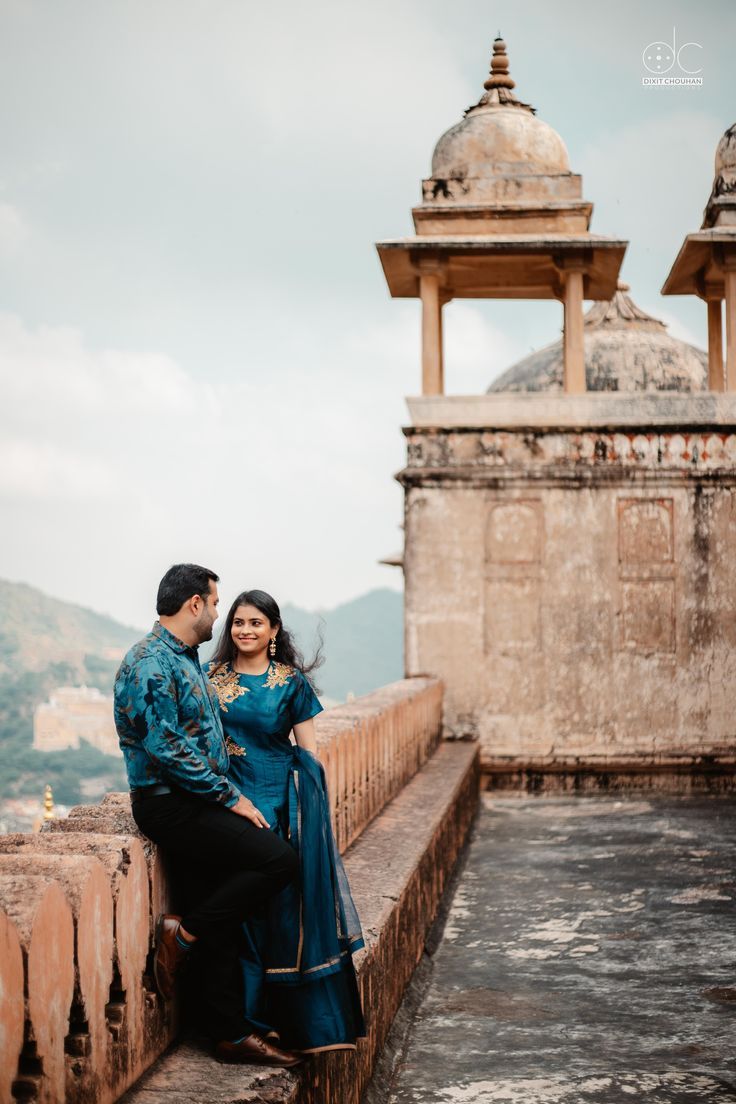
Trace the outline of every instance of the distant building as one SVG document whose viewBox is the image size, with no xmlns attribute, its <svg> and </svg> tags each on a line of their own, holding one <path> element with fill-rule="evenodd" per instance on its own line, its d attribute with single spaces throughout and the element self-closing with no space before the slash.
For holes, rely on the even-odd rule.
<svg viewBox="0 0 736 1104">
<path fill-rule="evenodd" d="M 113 720 L 113 702 L 111 697 L 102 694 L 97 688 L 83 687 L 62 687 L 54 691 L 49 702 L 42 703 L 35 709 L 33 747 L 42 751 L 54 751 L 79 747 L 82 740 L 106 754 L 120 757 L 121 753 Z"/>
</svg>

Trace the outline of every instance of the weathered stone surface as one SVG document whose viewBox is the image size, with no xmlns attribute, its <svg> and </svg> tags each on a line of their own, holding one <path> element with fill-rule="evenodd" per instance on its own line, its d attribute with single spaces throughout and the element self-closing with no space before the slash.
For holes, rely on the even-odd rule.
<svg viewBox="0 0 736 1104">
<path fill-rule="evenodd" d="M 732 799 L 501 799 L 486 795 L 440 946 L 433 958 L 433 973 L 387 1098 L 390 1104 L 616 1104 L 629 1099 L 663 1104 L 723 1104 L 736 1098 L 736 1059 L 733 1046 L 733 1007 L 736 934 L 732 921 L 736 889 L 736 802 Z"/>
<path fill-rule="evenodd" d="M 633 427 L 723 426 L 726 431 L 736 423 L 736 395 L 708 392 L 685 394 L 675 392 L 655 393 L 591 392 L 581 395 L 546 393 L 495 394 L 467 396 L 413 396 L 406 399 L 413 428 L 474 428 L 491 429 L 558 428 L 581 429 L 612 426 Z"/>
<path fill-rule="evenodd" d="M 612 300 L 594 303 L 584 317 L 584 343 L 587 391 L 651 391 L 703 391 L 708 386 L 707 353 L 667 334 L 667 325 L 640 309 L 627 293 L 627 285 L 620 285 Z M 508 369 L 489 386 L 488 392 L 561 392 L 563 388 L 563 340 L 559 339 L 546 347 L 537 350 Z"/>
<path fill-rule="evenodd" d="M 627 426 L 605 429 L 529 428 L 524 430 L 461 428 L 443 431 L 422 428 L 408 431 L 409 466 L 399 476 L 406 487 L 436 487 L 444 478 L 458 485 L 493 486 L 531 482 L 544 485 L 555 484 L 575 489 L 577 485 L 591 486 L 618 481 L 627 484 L 672 478 L 681 483 L 721 480 L 728 486 L 736 482 L 736 432 L 732 427 L 679 430 L 642 425 L 637 429 Z"/>
<path fill-rule="evenodd" d="M 109 1037 L 105 1013 L 112 978 L 113 940 L 113 907 L 109 876 L 97 858 L 76 855 L 41 854 L 26 845 L 11 851 L 4 838 L 0 838 L 0 875 L 31 873 L 59 884 L 71 909 L 74 922 L 74 958 L 75 986 L 66 1049 L 71 1058 L 67 1063 L 67 1096 L 73 1100 L 95 1102 L 104 1098 L 109 1058 Z"/>
<path fill-rule="evenodd" d="M 78 841 L 83 850 L 88 848 L 105 849 L 105 845 L 99 841 L 101 837 L 116 836 L 121 846 L 124 839 L 134 838 L 139 842 L 146 859 L 151 899 L 150 920 L 152 938 L 156 917 L 163 912 L 171 911 L 171 889 L 165 859 L 153 843 L 140 833 L 130 811 L 130 794 L 126 793 L 108 793 L 99 806 L 79 806 L 72 808 L 68 817 L 46 822 L 41 831 L 41 839 L 53 838 L 71 833 L 75 838 L 71 843 L 73 848 Z M 91 841 L 76 840 L 83 835 L 91 837 Z"/>
<path fill-rule="evenodd" d="M 469 744 L 442 744 L 431 759 L 363 833 L 344 858 L 363 927 L 367 948 L 355 960 L 370 1032 L 366 1040 L 359 1042 L 357 1052 L 317 1055 L 297 1072 L 267 1072 L 250 1067 L 224 1068 L 192 1043 L 175 1048 L 162 1058 L 124 1098 L 123 1104 L 188 1104 L 206 1099 L 210 1104 L 234 1104 L 241 1101 L 272 1101 L 284 1104 L 357 1104 L 405 989 L 423 949 L 424 942 L 444 888 L 465 839 L 476 808 L 478 781 L 477 748 Z"/>
<path fill-rule="evenodd" d="M 423 203 L 412 212 L 418 233 L 503 234 L 585 233 L 590 222 L 591 205 L 582 200 L 582 179 L 570 171 L 567 149 L 561 137 L 513 92 L 514 82 L 508 74 L 509 63 L 505 43 L 499 36 L 495 41 L 491 73 L 484 83 L 485 92 L 478 103 L 467 110 L 463 118 L 439 138 L 432 156 L 432 176 L 422 184 Z"/>
<path fill-rule="evenodd" d="M 736 660 L 736 465 L 736 424 L 680 426 L 647 425 L 641 412 L 639 432 L 625 425 L 600 428 L 524 428 L 521 411 L 518 428 L 409 428 L 409 464 L 400 477 L 406 488 L 406 670 L 432 672 L 446 685 L 444 723 L 447 736 L 480 738 L 485 769 L 508 777 L 515 770 L 595 768 L 610 773 L 622 763 L 661 771 L 669 786 L 683 765 L 697 773 L 702 763 L 715 761 L 722 773 L 736 774 Z M 684 397 L 641 396 L 664 412 Z M 594 396 L 566 400 L 584 413 Z"/>
<path fill-rule="evenodd" d="M 24 978 L 23 957 L 18 933 L 12 921 L 4 912 L 0 911 L 0 1104 L 13 1104 L 12 1086 L 17 1074 L 24 1033 Z"/>
<path fill-rule="evenodd" d="M 0 872 L 0 908 L 12 923 L 22 948 L 25 965 L 27 1039 L 20 1065 L 18 1083 L 20 1093 L 43 1104 L 63 1104 L 66 1098 L 64 1041 L 69 1028 L 69 1017 L 74 988 L 74 930 L 71 909 L 60 887 L 45 876 L 26 873 Z"/>
<path fill-rule="evenodd" d="M 147 864 L 140 838 L 58 830 L 32 836 L 17 834 L 0 837 L 0 871 L 5 855 L 15 854 L 30 864 L 37 863 L 50 880 L 58 869 L 61 883 L 72 898 L 79 892 L 79 882 L 69 878 L 66 885 L 63 872 L 79 856 L 94 856 L 105 870 L 112 895 L 114 911 L 114 944 L 109 948 L 108 969 L 113 973 L 104 995 L 105 1037 L 107 1041 L 105 1076 L 98 1082 L 97 1097 L 88 1094 L 88 1084 L 96 1066 L 85 1072 L 85 1064 L 71 1062 L 70 1085 L 75 1081 L 73 1100 L 95 1099 L 96 1104 L 115 1099 L 133 1082 L 170 1041 L 176 1026 L 175 1009 L 161 1000 L 152 990 L 152 981 L 145 973 L 152 937 L 153 923 L 151 915 Z M 155 849 L 148 843 L 149 861 L 153 862 Z M 105 944 L 105 929 L 100 932 L 100 943 Z"/>
<path fill-rule="evenodd" d="M 71 809 L 67 818 L 61 820 L 57 819 L 45 822 L 42 830 L 47 833 L 62 830 L 90 830 L 109 834 L 139 836 L 139 832 L 131 813 L 129 793 L 108 794 L 99 805 L 88 805 L 76 806 Z M 74 825 L 78 823 L 86 826 L 82 828 L 63 828 L 62 825 Z"/>
<path fill-rule="evenodd" d="M 333 825 L 339 849 L 344 850 L 426 761 L 436 746 L 440 736 L 442 703 L 442 686 L 437 679 L 418 677 L 396 682 L 352 702 L 330 709 L 316 718 L 316 731 L 321 760 L 325 768 L 333 815 Z"/>
</svg>

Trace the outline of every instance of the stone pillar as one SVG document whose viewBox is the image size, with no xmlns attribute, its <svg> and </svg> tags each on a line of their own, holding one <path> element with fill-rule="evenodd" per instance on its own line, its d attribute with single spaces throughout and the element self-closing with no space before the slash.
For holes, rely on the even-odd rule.
<svg viewBox="0 0 736 1104">
<path fill-rule="evenodd" d="M 726 352 L 725 385 L 727 391 L 736 392 L 736 257 L 729 257 L 724 267 L 726 330 Z"/>
<path fill-rule="evenodd" d="M 708 386 L 711 391 L 723 392 L 725 386 L 723 352 L 722 327 L 722 302 L 721 297 L 707 299 L 708 323 Z"/>
<path fill-rule="evenodd" d="M 422 395 L 442 395 L 444 390 L 444 381 L 440 287 L 440 278 L 437 272 L 427 272 L 420 275 L 420 294 L 422 305 Z"/>
<path fill-rule="evenodd" d="M 564 335 L 563 339 L 564 357 L 564 389 L 566 393 L 577 394 L 586 392 L 583 313 L 583 270 L 578 268 L 571 268 L 564 273 Z"/>
</svg>

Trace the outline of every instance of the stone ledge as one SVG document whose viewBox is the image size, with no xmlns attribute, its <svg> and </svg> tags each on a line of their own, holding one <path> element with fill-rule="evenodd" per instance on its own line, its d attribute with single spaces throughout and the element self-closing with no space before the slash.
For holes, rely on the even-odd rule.
<svg viewBox="0 0 736 1104">
<path fill-rule="evenodd" d="M 659 392 L 590 392 L 578 396 L 561 393 L 501 393 L 472 396 L 419 396 L 406 398 L 413 429 L 437 427 L 470 428 L 577 428 L 617 426 L 685 427 L 696 426 L 732 428 L 736 423 L 736 395 L 710 392 L 695 393 Z"/>
<path fill-rule="evenodd" d="M 736 792 L 736 759 L 732 750 L 723 754 L 706 754 L 646 756 L 589 757 L 582 759 L 520 761 L 481 758 L 482 789 L 519 795 L 560 793 L 569 794 L 630 793 L 641 792 L 688 795 L 699 794 L 730 794 Z"/>
<path fill-rule="evenodd" d="M 345 855 L 345 864 L 363 926 L 367 946 L 356 958 L 356 962 L 370 1036 L 359 1044 L 357 1054 L 325 1054 L 313 1059 L 297 1073 L 221 1065 L 191 1042 L 176 1046 L 161 1058 L 124 1097 L 121 1104 L 231 1104 L 250 1101 L 269 1104 L 322 1104 L 326 1100 L 358 1104 L 406 987 L 421 956 L 426 937 L 475 814 L 479 781 L 478 746 L 470 743 L 444 743 L 401 792 L 369 826 Z"/>
</svg>

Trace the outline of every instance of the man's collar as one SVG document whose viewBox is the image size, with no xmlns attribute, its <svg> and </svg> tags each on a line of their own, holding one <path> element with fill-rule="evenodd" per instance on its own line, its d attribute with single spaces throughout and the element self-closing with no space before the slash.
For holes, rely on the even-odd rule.
<svg viewBox="0 0 736 1104">
<path fill-rule="evenodd" d="M 152 634 L 158 637 L 162 642 L 166 644 L 175 652 L 181 654 L 186 653 L 197 654 L 197 648 L 186 644 L 168 630 L 159 621 L 155 621 L 152 631 Z"/>
</svg>

